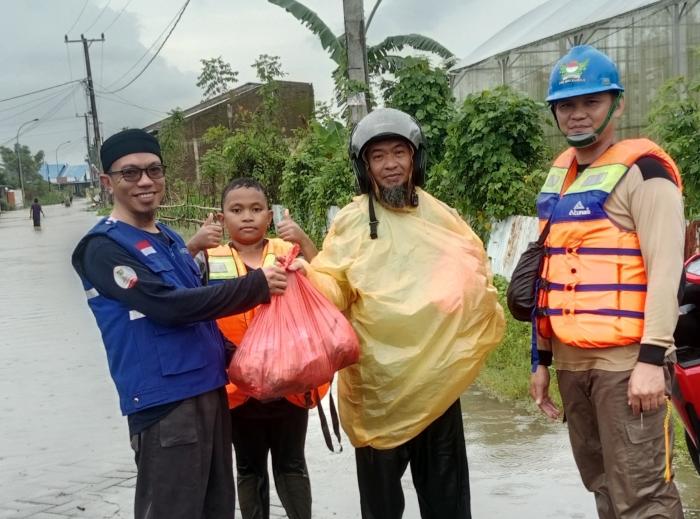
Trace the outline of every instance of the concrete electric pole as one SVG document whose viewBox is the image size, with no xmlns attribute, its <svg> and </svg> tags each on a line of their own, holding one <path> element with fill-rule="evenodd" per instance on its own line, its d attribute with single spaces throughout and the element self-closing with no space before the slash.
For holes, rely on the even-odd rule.
<svg viewBox="0 0 700 519">
<path fill-rule="evenodd" d="M 95 159 L 99 164 L 99 150 L 101 143 L 100 129 L 97 112 L 92 74 L 91 70 L 89 52 L 89 44 L 93 42 L 105 42 L 104 34 L 101 34 L 101 39 L 86 39 L 84 35 L 81 34 L 81 40 L 69 40 L 67 35 L 64 36 L 65 43 L 82 43 L 83 47 L 87 74 L 87 88 L 90 102 L 92 119 L 93 124 L 94 142 L 93 146 Z"/>
<path fill-rule="evenodd" d="M 368 82 L 367 62 L 363 0 L 343 0 L 345 33 L 348 62 L 348 76 L 352 85 L 364 85 L 365 89 L 368 88 Z M 351 117 L 351 124 L 355 124 L 368 113 L 366 91 L 349 93 L 347 101 Z"/>
</svg>

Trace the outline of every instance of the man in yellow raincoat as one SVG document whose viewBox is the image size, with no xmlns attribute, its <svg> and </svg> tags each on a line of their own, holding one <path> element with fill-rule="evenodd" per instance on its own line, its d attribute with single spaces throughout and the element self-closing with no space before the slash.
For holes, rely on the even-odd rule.
<svg viewBox="0 0 700 519">
<path fill-rule="evenodd" d="M 459 396 L 473 380 L 488 353 L 501 339 L 505 323 L 482 243 L 456 211 L 420 189 L 425 175 L 426 154 L 424 137 L 415 119 L 395 109 L 379 109 L 366 116 L 354 129 L 350 144 L 351 159 L 361 194 L 339 212 L 317 257 L 303 267 L 312 283 L 346 313 L 361 342 L 360 362 L 342 371 L 338 380 L 341 422 L 355 449 L 363 519 L 401 519 L 405 503 L 400 480 L 409 463 L 423 519 L 463 519 L 471 517 L 468 469 Z"/>
</svg>

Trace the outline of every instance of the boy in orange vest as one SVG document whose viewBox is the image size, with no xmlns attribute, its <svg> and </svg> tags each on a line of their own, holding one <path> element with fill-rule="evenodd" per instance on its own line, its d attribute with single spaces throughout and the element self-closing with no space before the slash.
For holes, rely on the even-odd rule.
<svg viewBox="0 0 700 519">
<path fill-rule="evenodd" d="M 228 383 L 227 388 L 232 425 L 232 439 L 236 455 L 238 493 L 242 519 L 267 519 L 269 515 L 269 481 L 267 467 L 268 451 L 272 456 L 273 474 L 278 495 L 290 519 L 311 519 L 311 490 L 304 452 L 309 409 L 317 404 L 316 393 L 290 395 L 278 400 L 262 402 L 243 394 L 234 384 Z M 302 254 L 309 260 L 318 253 L 314 244 L 286 212 L 285 217 L 276 227 L 281 238 L 265 238 L 272 221 L 272 214 L 262 184 L 251 178 L 237 178 L 229 183 L 222 193 L 222 213 L 217 217 L 230 236 L 230 242 L 206 250 L 207 280 L 211 284 L 246 275 L 247 271 L 273 265 L 278 257 L 284 257 L 296 242 L 300 245 Z M 225 338 L 234 344 L 239 345 L 255 314 L 254 310 L 216 320 Z M 210 217 L 196 237 L 187 244 L 194 254 L 206 241 L 205 235 L 216 244 L 221 233 Z M 327 385 L 318 390 L 322 397 L 328 389 Z"/>
</svg>

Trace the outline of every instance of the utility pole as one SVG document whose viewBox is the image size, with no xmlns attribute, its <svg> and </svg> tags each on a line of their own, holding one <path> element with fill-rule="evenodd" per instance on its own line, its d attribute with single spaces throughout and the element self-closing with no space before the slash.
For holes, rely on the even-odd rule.
<svg viewBox="0 0 700 519">
<path fill-rule="evenodd" d="M 84 118 L 85 126 L 85 130 L 86 148 L 87 152 L 85 160 L 87 164 L 91 183 L 95 188 L 97 184 L 97 179 L 93 177 L 92 170 L 92 164 L 91 159 L 93 158 L 93 154 L 91 152 L 92 148 L 90 143 L 89 120 L 89 112 L 81 115 L 79 114 L 75 114 L 75 118 Z"/>
<path fill-rule="evenodd" d="M 85 133 L 87 149 L 87 159 L 89 163 L 91 156 L 91 150 L 90 137 L 89 130 L 88 113 L 84 113 L 83 115 L 75 114 L 75 118 L 84 118 L 85 126 Z"/>
<path fill-rule="evenodd" d="M 345 27 L 346 47 L 348 59 L 348 74 L 352 90 L 349 94 L 347 102 L 350 112 L 352 125 L 356 123 L 368 113 L 366 94 L 366 90 L 368 83 L 364 14 L 362 0 L 343 0 L 344 22 Z M 356 87 L 364 84 L 365 90 L 358 92 Z"/>
<path fill-rule="evenodd" d="M 89 53 L 89 44 L 95 42 L 105 42 L 104 34 L 101 34 L 101 39 L 86 39 L 82 33 L 80 40 L 69 40 L 67 35 L 64 36 L 65 43 L 82 43 L 83 47 L 87 74 L 87 88 L 90 102 L 92 119 L 93 120 L 94 142 L 94 147 L 96 160 L 99 162 L 99 154 L 97 153 L 101 144 L 101 140 L 99 126 L 94 90 Z"/>
</svg>

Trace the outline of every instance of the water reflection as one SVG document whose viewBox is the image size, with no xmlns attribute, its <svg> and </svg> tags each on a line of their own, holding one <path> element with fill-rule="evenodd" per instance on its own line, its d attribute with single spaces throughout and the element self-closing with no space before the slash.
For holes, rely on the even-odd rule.
<svg viewBox="0 0 700 519">
<path fill-rule="evenodd" d="M 474 517 L 533 519 L 555 518 L 560 519 L 593 519 L 597 517 L 593 497 L 582 485 L 571 453 L 566 426 L 560 422 L 554 423 L 527 410 L 515 407 L 510 403 L 502 403 L 477 389 L 472 389 L 461 398 L 468 449 Z M 700 519 L 700 478 L 691 465 L 676 463 L 676 482 L 682 497 L 687 519 Z"/>
</svg>

